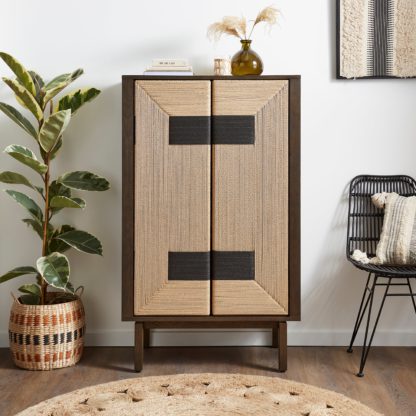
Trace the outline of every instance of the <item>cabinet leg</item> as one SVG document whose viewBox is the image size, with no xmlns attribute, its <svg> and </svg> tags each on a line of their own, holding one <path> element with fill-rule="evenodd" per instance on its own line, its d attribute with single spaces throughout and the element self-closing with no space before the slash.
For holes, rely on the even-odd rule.
<svg viewBox="0 0 416 416">
<path fill-rule="evenodd" d="M 285 372 L 287 369 L 287 322 L 279 322 L 278 325 L 278 354 L 279 364 L 278 368 L 279 372 Z"/>
<path fill-rule="evenodd" d="M 150 329 L 145 327 L 144 328 L 144 347 L 145 349 L 150 347 Z"/>
<path fill-rule="evenodd" d="M 272 348 L 278 348 L 278 342 L 279 338 L 278 331 L 278 322 L 274 323 L 273 322 L 272 331 Z"/>
<path fill-rule="evenodd" d="M 134 367 L 136 372 L 140 372 L 142 370 L 143 364 L 143 360 L 144 338 L 144 327 L 143 323 L 137 322 L 135 322 L 135 336 L 134 359 Z"/>
</svg>

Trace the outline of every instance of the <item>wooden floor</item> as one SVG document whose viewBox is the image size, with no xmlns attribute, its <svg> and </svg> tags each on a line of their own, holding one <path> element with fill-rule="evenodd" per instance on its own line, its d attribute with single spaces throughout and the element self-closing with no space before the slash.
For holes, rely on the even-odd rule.
<svg viewBox="0 0 416 416">
<path fill-rule="evenodd" d="M 102 348 L 86 348 L 82 361 L 74 367 L 46 372 L 34 372 L 17 369 L 10 359 L 8 349 L 0 349 L 0 416 L 13 415 L 26 407 L 51 397 L 83 387 L 131 377 L 182 373 L 213 372 L 254 374 L 272 376 L 299 381 L 339 392 L 362 402 L 386 415 L 414 416 L 416 412 L 416 348 L 377 347 L 372 350 L 366 369 L 366 374 L 364 378 L 355 377 L 359 358 L 359 348 L 352 354 L 346 354 L 345 348 L 331 347 L 289 347 L 288 356 L 288 372 L 281 374 L 274 371 L 277 364 L 277 350 L 268 347 L 208 348 L 152 348 L 145 351 L 144 370 L 139 374 L 133 373 L 133 348 L 122 347 Z"/>
</svg>

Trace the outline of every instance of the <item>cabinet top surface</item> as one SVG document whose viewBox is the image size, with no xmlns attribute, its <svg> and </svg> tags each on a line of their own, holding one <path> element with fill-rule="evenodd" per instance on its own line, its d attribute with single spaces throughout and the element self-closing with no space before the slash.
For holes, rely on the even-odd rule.
<svg viewBox="0 0 416 416">
<path fill-rule="evenodd" d="M 181 76 L 163 76 L 135 75 L 122 75 L 122 80 L 143 80 L 147 79 L 152 80 L 158 79 L 156 80 L 282 80 L 299 79 L 302 77 L 299 75 L 271 75 L 251 76 L 253 75 L 245 76 L 233 76 L 231 75 L 227 76 L 205 75 Z"/>
</svg>

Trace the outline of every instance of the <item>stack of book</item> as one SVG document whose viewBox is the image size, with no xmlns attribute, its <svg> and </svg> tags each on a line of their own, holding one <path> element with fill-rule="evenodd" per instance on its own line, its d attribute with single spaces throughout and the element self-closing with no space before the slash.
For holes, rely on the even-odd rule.
<svg viewBox="0 0 416 416">
<path fill-rule="evenodd" d="M 163 76 L 193 76 L 193 70 L 189 63 L 187 59 L 153 59 L 151 66 L 144 71 L 144 75 Z"/>
</svg>

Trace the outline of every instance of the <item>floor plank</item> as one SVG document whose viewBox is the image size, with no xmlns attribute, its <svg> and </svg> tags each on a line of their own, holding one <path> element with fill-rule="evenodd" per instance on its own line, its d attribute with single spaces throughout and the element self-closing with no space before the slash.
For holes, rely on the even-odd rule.
<svg viewBox="0 0 416 416">
<path fill-rule="evenodd" d="M 356 378 L 360 350 L 358 347 L 353 354 L 346 354 L 345 348 L 333 347 L 288 347 L 288 371 L 282 374 L 275 371 L 277 367 L 277 350 L 265 347 L 257 347 L 179 348 L 151 348 L 145 350 L 144 365 L 143 371 L 139 375 L 133 371 L 133 348 L 121 347 L 85 348 L 83 360 L 75 367 L 47 372 L 24 371 L 13 366 L 8 349 L 0 349 L 0 416 L 10 416 L 27 407 L 48 398 L 83 387 L 131 377 L 169 374 L 207 372 L 240 373 L 274 376 L 294 380 L 337 391 L 362 402 L 386 415 L 413 416 L 416 412 L 416 348 L 394 347 L 374 347 L 367 364 L 364 378 Z"/>
</svg>

